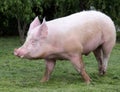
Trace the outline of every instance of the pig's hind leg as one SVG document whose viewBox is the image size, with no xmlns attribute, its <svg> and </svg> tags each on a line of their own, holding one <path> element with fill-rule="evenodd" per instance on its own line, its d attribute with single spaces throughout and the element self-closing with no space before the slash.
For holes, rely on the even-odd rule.
<svg viewBox="0 0 120 92">
<path fill-rule="evenodd" d="M 98 64 L 99 74 L 102 75 L 105 73 L 104 68 L 103 59 L 103 55 L 102 46 L 99 46 L 98 48 L 93 51 L 94 55 L 95 55 L 96 59 L 98 62 Z"/>
<path fill-rule="evenodd" d="M 100 75 L 104 75 L 106 73 L 108 62 L 110 56 L 111 50 L 112 52 L 113 45 L 106 43 L 104 43 L 104 44 L 98 47 L 97 49 L 93 51 L 96 58 L 98 62 L 99 69 L 99 73 Z"/>
<path fill-rule="evenodd" d="M 91 79 L 90 78 L 86 72 L 85 69 L 82 59 L 82 55 L 73 55 L 70 59 L 71 62 L 75 68 L 81 75 L 87 84 L 89 84 Z"/>
<path fill-rule="evenodd" d="M 44 75 L 41 81 L 41 82 L 45 82 L 49 80 L 51 74 L 55 66 L 56 62 L 56 60 L 46 60 L 46 67 Z"/>
<path fill-rule="evenodd" d="M 106 42 L 102 45 L 103 57 L 103 72 L 105 73 L 107 69 L 108 63 L 110 56 L 112 50 L 115 43 L 115 42 L 111 40 L 111 41 Z"/>
</svg>

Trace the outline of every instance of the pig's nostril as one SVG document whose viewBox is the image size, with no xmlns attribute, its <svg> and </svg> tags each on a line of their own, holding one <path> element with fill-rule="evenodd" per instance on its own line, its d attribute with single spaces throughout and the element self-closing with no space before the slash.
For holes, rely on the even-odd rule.
<svg viewBox="0 0 120 92">
<path fill-rule="evenodd" d="M 17 50 L 18 49 L 14 49 L 14 55 L 18 56 L 16 55 L 18 55 Z"/>
<path fill-rule="evenodd" d="M 24 50 L 20 49 L 14 49 L 14 55 L 19 57 L 22 58 L 23 58 L 25 53 Z"/>
</svg>

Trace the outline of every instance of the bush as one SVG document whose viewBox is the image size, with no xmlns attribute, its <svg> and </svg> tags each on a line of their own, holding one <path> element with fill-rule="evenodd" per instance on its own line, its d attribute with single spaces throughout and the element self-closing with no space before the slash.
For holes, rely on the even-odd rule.
<svg viewBox="0 0 120 92">
<path fill-rule="evenodd" d="M 120 31 L 117 31 L 117 42 L 120 42 Z"/>
</svg>

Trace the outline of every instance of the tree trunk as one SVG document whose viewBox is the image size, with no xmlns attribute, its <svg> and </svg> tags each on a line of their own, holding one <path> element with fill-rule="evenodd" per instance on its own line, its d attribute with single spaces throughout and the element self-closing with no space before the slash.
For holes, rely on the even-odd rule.
<svg viewBox="0 0 120 92">
<path fill-rule="evenodd" d="M 22 26 L 19 18 L 17 19 L 18 23 L 18 29 L 20 40 L 21 43 L 23 43 L 25 39 L 25 35 L 26 23 L 23 23 L 23 26 Z"/>
</svg>

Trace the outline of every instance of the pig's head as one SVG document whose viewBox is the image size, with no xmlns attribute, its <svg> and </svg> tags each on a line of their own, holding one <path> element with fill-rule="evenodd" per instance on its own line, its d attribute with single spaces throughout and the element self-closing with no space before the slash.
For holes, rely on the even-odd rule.
<svg viewBox="0 0 120 92">
<path fill-rule="evenodd" d="M 29 30 L 27 34 L 27 37 L 25 43 L 19 48 L 14 50 L 14 55 L 19 56 L 17 57 L 32 59 L 41 58 L 42 55 L 45 48 L 44 47 L 46 46 L 46 42 L 48 31 L 48 30 L 45 19 L 43 21 L 41 25 L 40 22 L 37 16 L 32 22 L 30 25 Z"/>
</svg>

